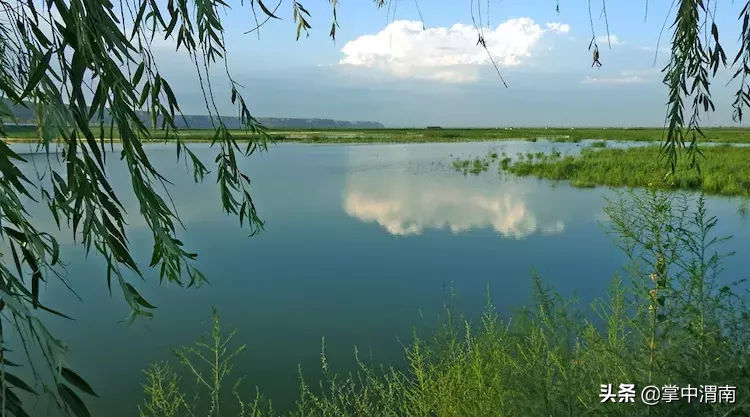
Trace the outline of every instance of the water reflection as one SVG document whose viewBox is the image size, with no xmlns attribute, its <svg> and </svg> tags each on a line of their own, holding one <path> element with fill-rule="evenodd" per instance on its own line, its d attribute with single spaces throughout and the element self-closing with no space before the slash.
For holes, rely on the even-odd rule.
<svg viewBox="0 0 750 417">
<path fill-rule="evenodd" d="M 183 163 L 176 164 L 173 145 L 150 145 L 147 153 L 159 170 L 174 183 L 172 196 L 188 232 L 178 232 L 188 251 L 200 253 L 196 264 L 212 283 L 197 290 L 159 284 L 156 271 L 148 270 L 145 281 L 132 276 L 130 282 L 158 309 L 155 319 L 130 326 L 120 322 L 130 312 L 121 296 L 108 294 L 104 261 L 92 253 L 87 259 L 80 247 L 62 249 L 62 257 L 69 265 L 68 274 L 83 303 L 54 279 L 41 288 L 43 302 L 77 319 L 73 322 L 50 317 L 50 331 L 70 344 L 69 362 L 100 394 L 88 404 L 94 416 L 127 417 L 142 399 L 143 367 L 172 358 L 169 349 L 194 342 L 206 329 L 209 306 L 216 305 L 227 328 L 239 330 L 238 343 L 248 342 L 248 352 L 235 361 L 237 375 L 247 375 L 246 387 L 258 386 L 281 411 L 294 408 L 299 392 L 299 369 L 313 385 L 320 377 L 320 343 L 323 336 L 332 368 L 343 373 L 358 371 L 353 352 L 354 346 L 369 349 L 375 363 L 396 364 L 403 360 L 403 342 L 410 340 L 414 326 L 430 325 L 445 303 L 444 285 L 451 282 L 462 300 L 458 308 L 469 317 L 477 317 L 486 303 L 488 282 L 500 314 L 531 302 L 531 271 L 536 269 L 565 300 L 576 294 L 582 307 L 605 293 L 613 273 L 628 262 L 597 222 L 606 189 L 576 189 L 533 179 L 498 178 L 490 173 L 477 177 L 463 177 L 448 166 L 456 157 L 469 158 L 492 151 L 509 153 L 543 151 L 554 146 L 563 152 L 566 144 L 492 143 L 426 145 L 276 145 L 269 154 L 242 161 L 255 181 L 252 190 L 267 232 L 248 240 L 246 230 L 239 229 L 236 218 L 222 213 L 216 183 L 210 178 L 196 186 Z M 140 266 L 148 266 L 153 242 L 149 229 L 138 222 L 139 210 L 126 169 L 113 157 L 108 162 L 109 175 L 129 213 L 131 247 Z M 726 250 L 750 246 L 747 224 L 736 220 L 736 205 L 726 199 L 709 199 L 709 212 L 720 217 L 716 236 L 738 235 Z M 29 206 L 35 225 L 44 230 L 55 230 L 46 206 Z M 742 257 L 734 257 L 725 264 L 726 277 L 745 277 L 748 264 Z M 209 167 L 216 151 L 196 143 L 191 147 Z M 553 237 L 515 240 L 536 233 L 559 233 Z M 388 233 L 413 236 L 407 239 L 388 239 Z M 469 229 L 489 232 L 453 236 Z M 70 240 L 71 233 L 64 228 L 60 233 Z M 499 240 L 490 230 L 510 238 Z"/>
<path fill-rule="evenodd" d="M 523 189 L 517 184 L 479 177 L 465 177 L 442 167 L 433 167 L 411 163 L 403 164 L 396 162 L 388 166 L 379 166 L 377 170 L 360 169 L 348 171 L 342 198 L 343 208 L 347 214 L 364 222 L 374 222 L 393 235 L 404 236 L 421 234 L 428 229 L 446 229 L 456 234 L 475 229 L 490 228 L 506 238 L 521 239 L 536 233 L 547 234 L 563 233 L 565 226 L 564 221 L 558 218 L 542 218 L 534 212 L 529 201 L 532 191 Z M 408 149 L 395 148 L 380 155 L 380 160 L 415 161 Z M 348 156 L 349 167 L 360 167 L 367 162 L 362 158 L 372 158 L 371 153 L 365 154 L 354 148 Z"/>
</svg>

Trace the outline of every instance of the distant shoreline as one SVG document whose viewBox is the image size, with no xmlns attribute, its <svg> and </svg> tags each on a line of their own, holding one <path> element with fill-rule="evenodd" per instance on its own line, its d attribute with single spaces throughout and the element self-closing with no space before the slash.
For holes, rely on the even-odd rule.
<svg viewBox="0 0 750 417">
<path fill-rule="evenodd" d="M 658 142 L 664 140 L 664 130 L 660 128 L 503 128 L 463 129 L 432 128 L 428 129 L 345 129 L 292 130 L 290 129 L 268 130 L 270 137 L 277 142 L 312 143 L 435 143 L 522 140 L 529 141 L 544 140 L 572 143 L 588 140 L 630 141 L 645 142 Z M 721 143 L 750 143 L 750 128 L 735 128 L 718 127 L 702 129 L 706 138 L 698 136 L 699 141 Z M 184 129 L 180 131 L 181 140 L 185 142 L 212 142 L 213 130 Z M 11 137 L 1 139 L 9 143 L 37 143 L 36 131 L 30 130 L 19 132 L 8 132 Z M 151 140 L 143 143 L 163 143 L 176 141 L 173 135 L 166 137 L 166 131 L 157 131 Z M 244 130 L 231 131 L 237 141 L 247 141 L 251 136 Z M 112 142 L 120 142 L 116 131 Z"/>
</svg>

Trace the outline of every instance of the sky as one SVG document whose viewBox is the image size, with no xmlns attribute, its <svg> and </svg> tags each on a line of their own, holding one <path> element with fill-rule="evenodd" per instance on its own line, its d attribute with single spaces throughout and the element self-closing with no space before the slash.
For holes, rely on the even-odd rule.
<svg viewBox="0 0 750 417">
<path fill-rule="evenodd" d="M 591 13 L 585 1 L 560 0 L 557 14 L 555 0 L 490 0 L 481 5 L 481 24 L 477 10 L 478 3 L 471 0 L 403 0 L 378 9 L 372 0 L 339 0 L 337 14 L 339 25 L 335 42 L 328 37 L 333 15 L 329 0 L 299 0 L 310 13 L 311 35 L 297 40 L 291 2 L 284 0 L 276 11 L 281 20 L 270 20 L 256 32 L 245 34 L 256 25 L 250 7 L 237 2 L 221 16 L 225 27 L 229 67 L 255 117 L 326 118 L 355 121 L 378 121 L 389 127 L 419 127 L 429 125 L 449 127 L 546 126 L 663 126 L 667 93 L 661 72 L 669 56 L 672 18 L 667 1 L 608 1 L 606 21 L 599 1 L 591 2 Z M 174 52 L 174 40 L 155 42 L 153 49 L 165 78 L 169 80 L 186 114 L 207 114 L 194 67 L 184 52 Z M 742 3 L 720 2 L 715 14 L 724 46 L 730 60 L 735 56 L 740 25 L 736 22 Z M 731 118 L 732 86 L 725 87 L 729 70 L 720 72 L 713 87 L 717 110 L 705 123 L 709 125 L 736 125 Z M 229 83 L 218 66 L 214 75 L 214 91 L 221 114 L 234 115 L 229 99 Z M 477 44 L 477 31 L 472 22 L 472 7 L 476 23 L 482 26 L 486 44 L 508 88 L 503 85 L 485 50 Z M 588 47 L 592 37 L 598 42 L 602 67 L 594 68 Z M 265 0 L 269 10 L 277 4 L 274 0 Z M 660 40 L 660 32 L 667 17 L 668 21 Z"/>
</svg>

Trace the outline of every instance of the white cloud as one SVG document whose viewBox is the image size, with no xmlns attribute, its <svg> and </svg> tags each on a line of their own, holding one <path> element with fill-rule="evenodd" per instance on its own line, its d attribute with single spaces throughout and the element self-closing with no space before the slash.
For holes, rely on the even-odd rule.
<svg viewBox="0 0 750 417">
<path fill-rule="evenodd" d="M 423 28 L 423 22 L 400 20 L 391 23 L 375 35 L 365 35 L 346 43 L 341 51 L 344 55 L 339 64 L 384 70 L 397 77 L 417 78 L 456 83 L 476 81 L 479 75 L 479 66 L 491 63 L 487 53 L 477 42 L 478 36 L 477 31 L 472 25 L 456 24 L 450 27 Z M 543 27 L 528 18 L 509 19 L 494 30 L 485 30 L 483 35 L 488 49 L 497 64 L 502 67 L 516 67 L 531 55 L 542 36 L 548 33 L 560 34 L 569 32 L 569 25 L 560 23 L 548 23 Z"/>
<path fill-rule="evenodd" d="M 600 46 L 605 45 L 621 45 L 626 43 L 618 39 L 618 37 L 614 34 L 608 34 L 610 35 L 605 35 L 597 37 L 596 41 Z M 609 43 L 608 41 L 609 38 Z"/>
<path fill-rule="evenodd" d="M 545 25 L 547 28 L 549 30 L 560 33 L 568 33 L 570 29 L 568 24 L 559 23 L 551 22 L 553 23 L 548 23 Z M 512 19 L 506 22 L 507 23 L 514 19 Z"/>
</svg>

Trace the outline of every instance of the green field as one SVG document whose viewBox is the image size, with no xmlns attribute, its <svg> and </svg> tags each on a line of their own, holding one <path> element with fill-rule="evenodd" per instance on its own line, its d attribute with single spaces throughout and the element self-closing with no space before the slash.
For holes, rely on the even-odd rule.
<svg viewBox="0 0 750 417">
<path fill-rule="evenodd" d="M 465 173 L 477 174 L 486 171 L 496 163 L 500 171 L 520 176 L 533 176 L 540 178 L 555 180 L 568 180 L 575 187 L 590 187 L 599 185 L 618 187 L 654 187 L 668 189 L 699 190 L 709 194 L 739 196 L 750 196 L 750 147 L 735 147 L 727 145 L 707 146 L 702 148 L 703 157 L 697 156 L 700 172 L 696 169 L 690 169 L 689 158 L 686 154 L 682 155 L 675 172 L 665 180 L 665 175 L 668 171 L 667 164 L 660 156 L 660 146 L 637 147 L 624 149 L 589 147 L 583 149 L 579 156 L 564 156 L 559 153 L 527 153 L 514 160 L 504 155 L 491 154 L 471 160 L 458 160 L 453 163 L 454 168 Z"/>
<path fill-rule="evenodd" d="M 354 130 L 339 129 L 331 130 L 268 130 L 269 135 L 278 142 L 288 141 L 310 143 L 409 143 L 483 141 L 510 140 L 525 140 L 534 141 L 540 139 L 546 139 L 559 142 L 577 142 L 587 139 L 625 141 L 663 141 L 663 130 L 659 128 L 529 128 L 449 129 L 388 129 Z M 704 128 L 705 138 L 701 139 L 707 142 L 728 143 L 750 143 L 750 128 Z M 193 130 L 189 129 L 179 131 L 180 137 L 186 141 L 198 142 L 211 141 L 213 137 L 213 130 Z M 7 141 L 36 141 L 36 131 L 30 128 L 7 132 Z M 166 131 L 157 130 L 152 136 L 153 141 L 174 140 L 174 132 L 167 135 Z M 232 129 L 231 133 L 239 140 L 246 140 L 250 137 L 246 131 Z M 117 138 L 116 130 L 113 137 Z"/>
</svg>

